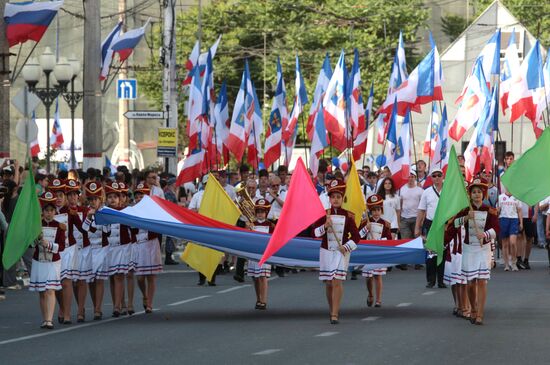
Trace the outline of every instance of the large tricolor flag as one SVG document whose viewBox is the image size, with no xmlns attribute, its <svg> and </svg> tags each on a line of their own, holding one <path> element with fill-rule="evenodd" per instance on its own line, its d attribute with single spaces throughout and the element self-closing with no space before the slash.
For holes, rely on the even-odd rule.
<svg viewBox="0 0 550 365">
<path fill-rule="evenodd" d="M 104 208 L 97 213 L 96 218 L 99 224 L 121 223 L 198 243 L 200 245 L 252 260 L 259 261 L 267 247 L 272 235 L 253 231 L 216 221 L 160 198 L 153 196 L 145 196 L 138 204 L 119 210 Z M 388 263 L 401 263 L 418 264 L 425 262 L 425 251 L 422 245 L 422 240 L 418 238 L 414 240 L 373 241 L 361 241 L 357 249 L 350 255 L 350 266 L 358 265 Z M 271 264 L 282 265 L 294 267 L 319 267 L 319 249 L 320 241 L 315 239 L 294 237 L 266 261 Z"/>
<path fill-rule="evenodd" d="M 500 100 L 502 111 L 504 114 L 509 107 L 508 102 L 508 97 L 514 78 L 519 77 L 520 67 L 520 63 L 518 55 L 518 50 L 516 44 L 515 30 L 513 30 L 506 50 L 501 74 L 500 91 Z"/>
<path fill-rule="evenodd" d="M 323 99 L 332 75 L 332 71 L 328 54 L 325 57 L 323 64 L 318 77 L 313 99 L 308 120 L 308 128 L 307 132 L 311 142 L 310 157 L 309 166 L 314 176 L 316 176 L 319 168 L 319 159 L 323 153 L 324 149 L 328 146 L 327 133 L 324 119 L 323 104 Z"/>
<path fill-rule="evenodd" d="M 50 24 L 63 4 L 63 1 L 50 1 L 38 2 L 28 1 L 30 2 L 6 3 L 4 11 L 4 20 L 6 25 L 5 34 L 8 41 L 9 47 L 32 40 L 38 43 L 41 39 Z"/>
<path fill-rule="evenodd" d="M 217 52 L 217 49 L 220 43 L 222 36 L 220 35 L 214 43 L 209 49 L 207 52 L 201 53 L 198 59 L 199 69 L 200 67 L 201 73 L 201 78 L 204 74 L 207 62 L 208 55 L 210 52 L 210 56 L 213 60 Z"/>
<path fill-rule="evenodd" d="M 268 168 L 276 161 L 280 158 L 281 154 L 282 130 L 283 126 L 286 125 L 285 119 L 288 119 L 286 105 L 283 75 L 279 57 L 277 57 L 277 77 L 275 93 L 273 97 L 271 110 L 268 123 L 268 128 L 265 141 L 264 165 Z"/>
<path fill-rule="evenodd" d="M 131 30 L 119 36 L 113 43 L 111 47 L 114 53 L 118 53 L 120 62 L 124 62 L 132 53 L 135 48 L 144 36 L 147 27 L 150 21 L 150 17 L 143 26 L 139 28 Z"/>
<path fill-rule="evenodd" d="M 297 127 L 299 115 L 303 112 L 305 104 L 307 104 L 308 100 L 307 93 L 304 82 L 302 74 L 298 55 L 296 55 L 295 85 L 295 94 L 293 106 L 289 118 L 288 123 L 286 127 L 283 132 L 283 140 L 288 144 L 291 140 L 295 133 L 295 130 Z"/>
<path fill-rule="evenodd" d="M 543 92 L 546 92 L 546 96 L 539 97 L 536 110 L 536 115 L 537 125 L 534 127 L 538 127 L 538 129 L 544 129 L 543 115 L 542 115 L 545 110 L 549 108 L 548 101 L 550 98 L 550 53 L 547 53 L 547 58 L 544 66 L 542 71 L 544 79 L 544 86 L 545 84 L 544 90 L 540 90 Z M 540 136 L 541 132 L 537 135 Z"/>
<path fill-rule="evenodd" d="M 524 114 L 533 124 L 537 137 L 540 136 L 541 130 L 537 125 L 537 106 L 539 102 L 544 96 L 544 87 L 543 62 L 541 52 L 541 47 L 538 39 L 526 56 L 521 65 L 518 77 L 513 79 L 508 96 L 508 104 L 511 110 L 510 122 L 514 122 Z"/>
<path fill-rule="evenodd" d="M 368 100 L 364 117 L 364 128 L 361 129 L 354 141 L 353 146 L 353 159 L 357 162 L 366 151 L 367 145 L 367 141 L 369 125 L 369 118 L 371 114 L 374 96 L 374 83 L 372 83 L 371 86 Z"/>
<path fill-rule="evenodd" d="M 64 142 L 63 134 L 61 128 L 59 114 L 59 107 L 58 100 L 56 100 L 56 107 L 54 115 L 54 122 L 52 128 L 52 133 L 50 137 L 50 144 L 52 148 L 57 148 L 61 147 Z"/>
<path fill-rule="evenodd" d="M 488 41 L 474 62 L 474 66 L 469 76 L 471 76 L 475 71 L 475 65 L 479 62 L 487 82 L 487 88 L 490 88 L 490 80 L 492 75 L 499 76 L 500 74 L 500 58 L 501 30 L 499 28 Z M 462 100 L 466 94 L 470 85 L 467 78 L 462 91 L 456 102 L 458 105 Z"/>
<path fill-rule="evenodd" d="M 215 123 L 214 118 L 214 111 L 216 103 L 216 99 L 214 87 L 212 58 L 210 52 L 208 52 L 204 74 L 202 78 L 202 96 L 201 119 L 201 135 L 202 139 L 201 143 L 204 149 L 206 149 L 210 166 L 217 166 L 220 160 L 217 151 L 217 147 L 213 139 Z"/>
<path fill-rule="evenodd" d="M 203 164 L 205 155 L 205 151 L 198 146 L 196 149 L 190 151 L 189 155 L 184 159 L 183 167 L 178 176 L 176 182 L 176 186 L 181 186 L 187 182 L 191 182 L 201 176 L 203 172 Z"/>
<path fill-rule="evenodd" d="M 247 88 L 249 78 L 249 71 L 248 62 L 245 60 L 245 66 L 242 77 L 239 91 L 237 95 L 232 115 L 229 135 L 227 141 L 227 145 L 230 151 L 238 161 L 241 161 L 247 142 L 248 133 L 251 127 L 251 116 L 250 109 L 252 106 L 252 113 L 254 109 L 254 105 L 252 97 L 248 95 Z"/>
<path fill-rule="evenodd" d="M 327 131 L 332 134 L 333 142 L 334 147 L 342 151 L 347 148 L 348 126 L 346 119 L 346 85 L 347 79 L 346 75 L 345 54 L 343 50 L 342 51 L 329 83 L 323 99 L 324 113 L 324 118 Z"/>
<path fill-rule="evenodd" d="M 119 37 L 123 24 L 122 20 L 117 24 L 104 40 L 101 45 L 101 65 L 100 80 L 104 80 L 107 78 L 112 61 L 113 57 L 113 52 L 112 47 L 115 41 Z"/>
<path fill-rule="evenodd" d="M 486 103 L 490 96 L 490 93 L 487 87 L 487 83 L 483 71 L 481 62 L 478 60 L 475 65 L 473 73 L 468 77 L 467 82 L 466 92 L 463 97 L 454 120 L 451 124 L 449 130 L 449 136 L 458 142 L 462 137 L 476 122 L 479 118 Z"/>
</svg>

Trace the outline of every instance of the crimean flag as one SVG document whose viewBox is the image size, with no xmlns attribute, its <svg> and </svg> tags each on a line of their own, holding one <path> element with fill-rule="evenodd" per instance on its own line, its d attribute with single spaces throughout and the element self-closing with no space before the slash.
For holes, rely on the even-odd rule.
<svg viewBox="0 0 550 365">
<path fill-rule="evenodd" d="M 501 179 L 502 183 L 513 196 L 529 205 L 535 205 L 548 196 L 550 196 L 550 170 L 548 160 L 548 156 L 550 156 L 550 131 L 547 127 L 533 146 L 508 168 Z M 530 178 L 526 179 L 527 175 Z"/>
<path fill-rule="evenodd" d="M 287 194 L 286 203 L 283 207 L 279 220 L 264 252 L 260 261 L 260 266 L 264 263 L 293 238 L 310 225 L 326 214 L 319 199 L 315 188 L 311 179 L 301 158 L 299 158 L 292 176 Z"/>
<path fill-rule="evenodd" d="M 355 215 L 355 222 L 358 227 L 361 222 L 363 212 L 366 210 L 366 206 L 360 183 L 358 174 L 353 156 L 351 162 L 351 167 L 349 175 L 346 184 L 346 189 L 343 203 L 342 208 L 347 210 L 351 212 Z"/>
<path fill-rule="evenodd" d="M 445 181 L 440 196 L 432 224 L 427 236 L 427 240 L 425 246 L 428 249 L 437 253 L 437 262 L 439 266 L 443 259 L 444 243 L 444 235 L 446 222 L 453 217 L 459 212 L 470 205 L 469 198 L 466 192 L 463 178 L 459 166 L 454 146 L 452 146 Z"/>
<path fill-rule="evenodd" d="M 241 212 L 214 176 L 210 174 L 208 180 L 200 206 L 199 213 L 205 216 L 227 224 L 235 225 L 241 214 Z M 224 253 L 219 251 L 189 243 L 181 257 L 187 264 L 204 275 L 210 281 Z"/>
<path fill-rule="evenodd" d="M 29 173 L 25 181 L 21 192 L 17 201 L 13 215 L 6 236 L 6 241 L 2 258 L 2 262 L 5 269 L 11 268 L 23 255 L 27 249 L 40 234 L 42 229 L 41 226 L 41 211 L 40 206 L 36 192 L 32 169 L 29 169 Z M 31 168 L 31 162 L 29 158 L 28 164 Z"/>
</svg>

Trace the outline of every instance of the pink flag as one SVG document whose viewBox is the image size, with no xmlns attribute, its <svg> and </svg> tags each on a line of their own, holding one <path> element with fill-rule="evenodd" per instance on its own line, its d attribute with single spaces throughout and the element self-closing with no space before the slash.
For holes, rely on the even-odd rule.
<svg viewBox="0 0 550 365">
<path fill-rule="evenodd" d="M 310 225 L 326 214 L 320 201 L 315 188 L 311 179 L 301 158 L 299 158 L 291 178 L 290 185 L 287 194 L 286 202 L 283 206 L 279 220 L 260 261 L 261 265 L 283 247 L 287 243 Z"/>
</svg>

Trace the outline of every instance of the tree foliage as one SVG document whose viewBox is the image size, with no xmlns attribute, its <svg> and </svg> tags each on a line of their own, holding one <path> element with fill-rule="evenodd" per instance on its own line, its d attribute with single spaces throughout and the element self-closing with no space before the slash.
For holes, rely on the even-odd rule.
<svg viewBox="0 0 550 365">
<path fill-rule="evenodd" d="M 501 0 L 502 4 L 508 8 L 511 12 L 534 36 L 540 40 L 542 44 L 546 47 L 550 46 L 550 17 L 547 15 L 550 14 L 550 1 L 546 0 Z M 474 0 L 475 6 L 476 16 L 482 13 L 494 0 Z"/>
<path fill-rule="evenodd" d="M 442 25 L 442 29 L 444 33 L 448 36 L 451 42 L 458 38 L 458 37 L 469 25 L 465 18 L 462 17 L 462 16 L 450 14 L 441 17 Z"/>
<path fill-rule="evenodd" d="M 371 81 L 375 84 L 376 106 L 386 95 L 387 83 L 399 32 L 403 30 L 409 71 L 416 66 L 419 56 L 414 48 L 417 43 L 417 30 L 424 27 L 429 13 L 421 0 L 301 0 L 263 0 L 257 1 L 213 0 L 210 5 L 202 8 L 202 49 L 203 53 L 222 33 L 222 40 L 214 60 L 214 76 L 217 89 L 224 79 L 228 86 L 228 95 L 231 105 L 238 91 L 245 58 L 249 61 L 252 79 L 256 86 L 261 103 L 265 94 L 267 103 L 264 107 L 264 120 L 267 119 L 276 78 L 276 57 L 280 56 L 288 95 L 287 101 L 290 110 L 294 90 L 295 54 L 299 55 L 303 77 L 311 100 L 318 74 L 326 52 L 330 55 L 334 66 L 341 49 L 346 51 L 348 67 L 351 67 L 354 47 L 359 48 L 363 86 L 363 94 L 367 95 Z M 184 65 L 197 38 L 198 8 L 193 8 L 177 18 L 177 31 L 178 65 Z M 140 83 L 148 96 L 160 104 L 162 100 L 162 75 L 158 72 L 137 73 Z M 160 29 L 154 29 L 155 45 L 160 42 L 161 34 Z M 185 78 L 186 70 L 181 66 L 181 78 Z"/>
</svg>

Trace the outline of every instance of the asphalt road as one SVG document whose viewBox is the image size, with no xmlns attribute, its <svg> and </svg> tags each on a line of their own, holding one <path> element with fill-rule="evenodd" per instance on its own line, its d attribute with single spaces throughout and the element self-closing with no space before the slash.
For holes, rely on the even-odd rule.
<svg viewBox="0 0 550 365">
<path fill-rule="evenodd" d="M 365 280 L 346 281 L 340 325 L 330 325 L 323 286 L 314 272 L 304 272 L 270 280 L 268 311 L 254 311 L 255 298 L 250 279 L 241 285 L 232 280 L 232 275 L 219 276 L 217 287 L 197 287 L 197 274 L 189 272 L 184 265 L 168 267 L 169 272 L 160 275 L 154 313 L 149 315 L 139 312 L 131 317 L 111 318 L 66 326 L 59 325 L 52 331 L 38 329 L 41 321 L 37 294 L 24 290 L 7 292 L 7 299 L 0 303 L 0 364 L 258 364 L 437 364 L 510 364 L 514 363 L 547 364 L 550 353 L 550 278 L 545 250 L 534 249 L 531 257 L 533 270 L 515 273 L 503 271 L 501 267 L 494 271 L 489 286 L 489 293 L 484 326 L 475 326 L 451 315 L 452 297 L 449 289 L 425 289 L 425 271 L 393 271 L 384 278 L 383 308 L 366 308 Z M 110 299 L 106 290 L 104 313 L 111 312 Z M 142 303 L 136 288 L 136 309 Z M 86 313 L 91 316 L 92 311 L 89 305 Z"/>
</svg>

